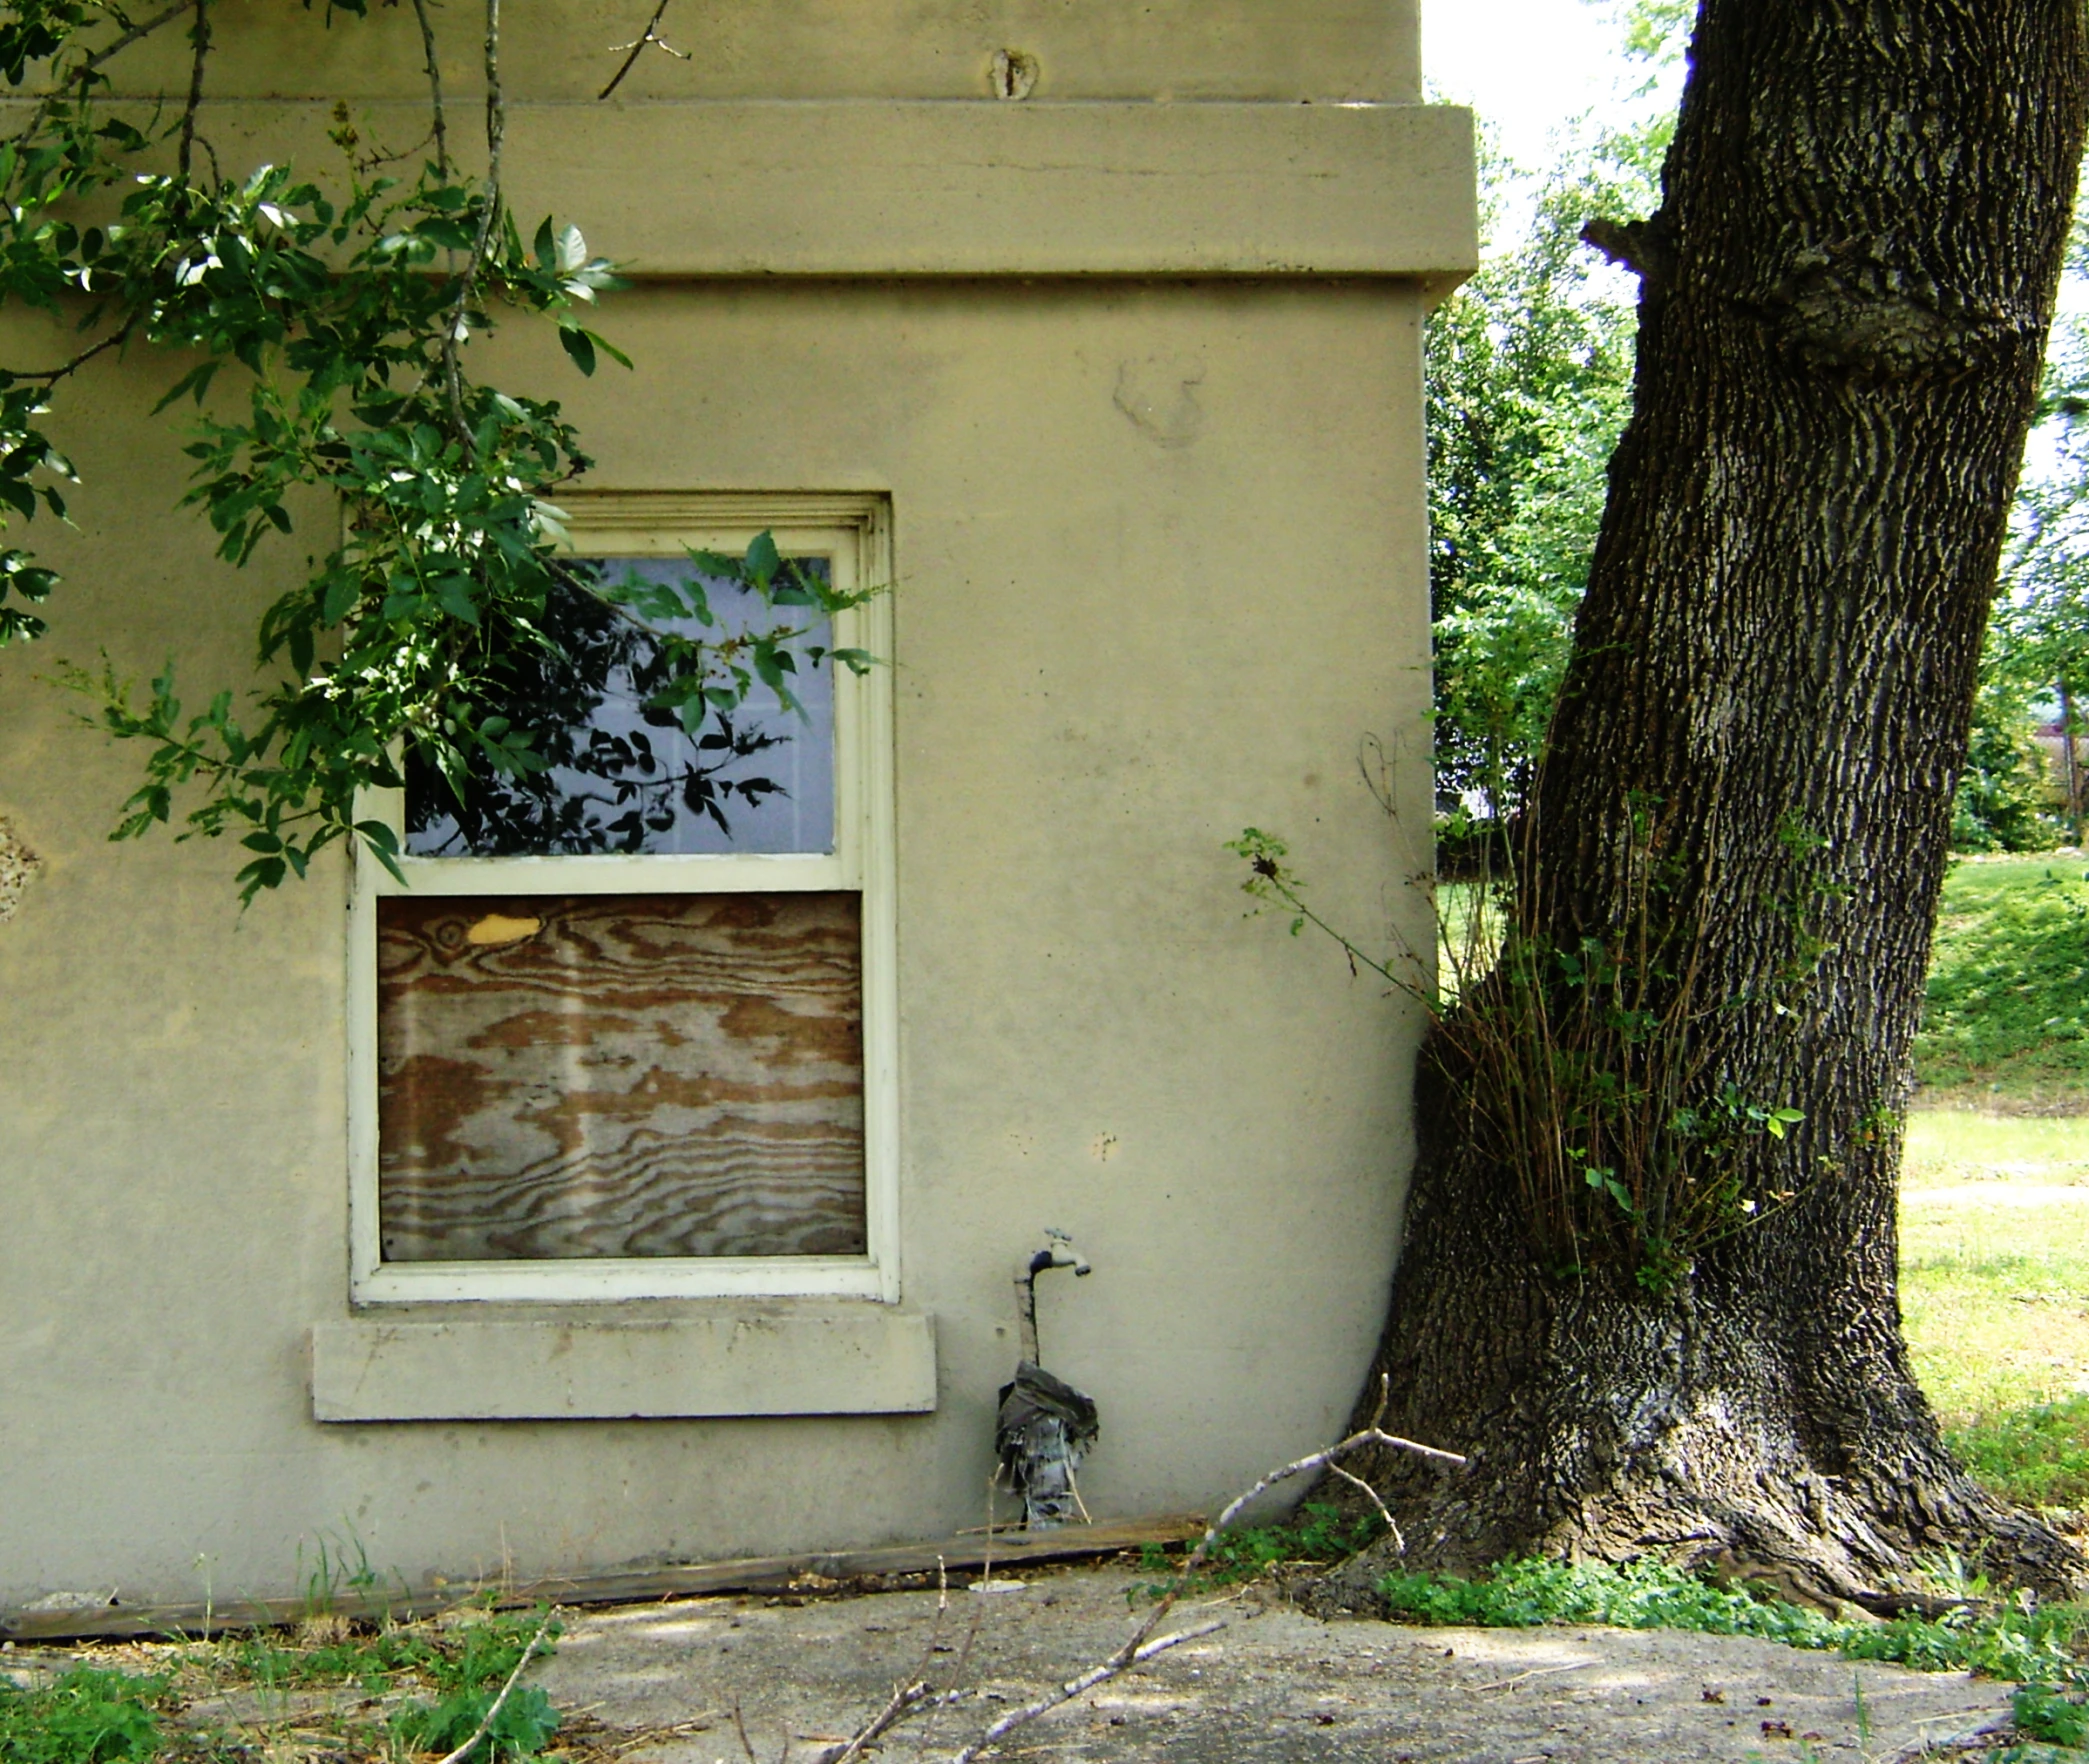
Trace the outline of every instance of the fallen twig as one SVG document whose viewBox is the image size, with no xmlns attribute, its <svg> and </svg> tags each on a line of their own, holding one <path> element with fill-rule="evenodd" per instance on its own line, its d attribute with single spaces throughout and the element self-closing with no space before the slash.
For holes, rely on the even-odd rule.
<svg viewBox="0 0 2089 1764">
<path fill-rule="evenodd" d="M 1471 1694 L 1476 1694 L 1507 1689 L 1539 1677 L 1576 1670 L 1603 1663 L 1598 1659 L 1592 1659 L 1532 1669 L 1507 1678 L 1494 1681 L 1474 1687 Z"/>
<path fill-rule="evenodd" d="M 938 1561 L 938 1600 L 935 1618 L 915 1670 L 904 1683 L 896 1685 L 889 1705 L 845 1742 L 829 1748 L 818 1755 L 814 1764 L 852 1764 L 869 1745 L 911 1714 L 916 1707 L 936 1696 L 928 1681 L 928 1673 L 948 1608 L 948 1569 Z"/>
<path fill-rule="evenodd" d="M 1384 1523 L 1397 1551 L 1405 1554 L 1405 1540 L 1390 1510 L 1370 1483 L 1336 1463 L 1330 1463 L 1327 1467 L 1332 1474 L 1359 1489 L 1370 1499 Z"/>
<path fill-rule="evenodd" d="M 896 1689 L 885 1709 L 844 1744 L 829 1748 L 817 1756 L 816 1764 L 851 1764 L 872 1744 L 936 1694 L 925 1680 L 917 1679 Z"/>
<path fill-rule="evenodd" d="M 1044 1698 L 997 1721 L 985 1734 L 957 1754 L 952 1764 L 972 1764 L 982 1750 L 1044 1712 L 1160 1652 L 1222 1626 L 1216 1622 L 1151 1643 L 1149 1639 L 1208 1558 L 1219 1537 L 1241 1512 L 1273 1487 L 1294 1478 L 1337 1465 L 1339 1459 L 1371 1445 L 1389 1447 L 1455 1466 L 1464 1466 L 1465 1457 L 1387 1433 L 1378 1425 L 1386 1404 L 1386 1384 L 1382 1378 L 1381 1400 L 1372 1424 L 1335 1445 L 1269 1472 L 1233 1501 L 1214 1520 L 1153 1609 L 1122 1646 L 1101 1665 Z M 1381 1512 L 1391 1521 L 1382 1501 L 1370 1490 Z"/>
<path fill-rule="evenodd" d="M 1182 1644 L 1226 1627 L 1225 1619 L 1217 1619 L 1137 1646 L 1131 1641 L 1103 1663 L 1040 1698 L 1000 1718 L 977 1739 L 954 1756 L 953 1764 L 973 1764 L 980 1754 L 1019 1727 L 1066 1702 L 1116 1677 L 1123 1671 Z"/>
<path fill-rule="evenodd" d="M 524 1672 L 541 1647 L 557 1614 L 555 1609 L 548 1611 L 501 1690 L 472 1734 L 466 1741 L 441 1759 L 439 1764 L 460 1764 L 490 1733 Z"/>
<path fill-rule="evenodd" d="M 999 1465 L 987 1477 L 986 1494 L 989 1525 L 983 1547 L 976 1594 L 965 1636 L 941 1697 L 937 1698 L 924 1727 L 922 1742 L 924 1747 L 933 1733 L 942 1708 L 955 1701 L 966 1674 L 973 1649 L 986 1617 L 990 1596 L 987 1590 L 992 1585 L 994 1534 L 992 1526 Z"/>
<path fill-rule="evenodd" d="M 619 1757 L 662 1740 L 707 1731 L 713 1726 L 720 1711 L 706 1710 L 695 1716 L 662 1726 L 645 1728 L 630 1734 L 607 1748 L 611 1755 Z"/>
<path fill-rule="evenodd" d="M 1943 1756 L 1990 1752 L 1997 1743 L 2013 1733 L 2015 1724 L 2010 1716 L 2000 1716 L 1969 1732 L 1942 1739 L 1921 1739 L 1893 1753 L 1883 1764 L 1918 1764 L 1919 1760 Z"/>
<path fill-rule="evenodd" d="M 1364 1480 L 1340 1468 L 1339 1460 L 1368 1446 L 1387 1447 L 1460 1468 L 1466 1457 L 1387 1433 L 1380 1425 L 1387 1402 L 1387 1381 L 1381 1379 L 1381 1399 L 1371 1425 L 1327 1448 L 1269 1472 L 1233 1501 L 1211 1523 L 1158 1602 L 1120 1647 L 1101 1663 L 1024 1706 L 1009 1712 L 955 1754 L 951 1764 L 970 1764 L 1009 1735 L 1050 1710 L 1179 1645 L 1226 1627 L 1223 1618 L 1153 1640 L 1154 1633 L 1211 1553 L 1221 1535 L 1248 1506 L 1278 1484 L 1327 1468 L 1362 1488 L 1386 1522 L 1397 1545 L 1404 1547 L 1386 1504 Z M 870 1744 L 923 1708 L 935 1712 L 958 1699 L 958 1689 L 985 1606 L 983 1596 L 948 1688 L 938 1693 L 930 1684 L 927 1666 L 947 1601 L 939 1599 L 937 1623 L 919 1669 L 904 1683 L 896 1686 L 887 1705 L 846 1744 L 819 1754 L 817 1764 L 854 1764 Z M 992 1488 L 990 1477 L 988 1541 L 979 1591 L 991 1584 Z M 751 1764 L 755 1757 L 741 1726 L 741 1744 Z"/>
</svg>

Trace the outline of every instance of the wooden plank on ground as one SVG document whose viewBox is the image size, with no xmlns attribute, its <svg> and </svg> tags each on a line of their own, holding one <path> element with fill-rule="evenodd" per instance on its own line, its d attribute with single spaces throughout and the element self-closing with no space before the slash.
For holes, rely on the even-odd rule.
<svg viewBox="0 0 2089 1764">
<path fill-rule="evenodd" d="M 416 1619 L 482 1600 L 489 1591 L 497 1608 L 625 1604 L 737 1592 L 804 1593 L 875 1589 L 884 1581 L 950 1570 L 1025 1566 L 1111 1554 L 1152 1544 L 1182 1543 L 1202 1535 L 1206 1521 L 1200 1515 L 1169 1515 L 1035 1532 L 972 1533 L 937 1542 L 551 1577 L 504 1587 L 337 1593 L 322 1607 L 303 1597 L 242 1600 L 220 1605 L 96 1606 L 75 1609 L 0 1611 L 0 1639 L 21 1643 L 189 1637 L 291 1625 L 319 1613 L 372 1621 Z"/>
</svg>

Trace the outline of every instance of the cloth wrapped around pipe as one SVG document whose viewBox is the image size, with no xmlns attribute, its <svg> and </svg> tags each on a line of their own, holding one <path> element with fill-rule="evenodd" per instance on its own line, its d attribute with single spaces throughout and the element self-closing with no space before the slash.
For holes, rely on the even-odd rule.
<svg viewBox="0 0 2089 1764">
<path fill-rule="evenodd" d="M 1002 1473 L 1024 1502 L 1024 1529 L 1050 1528 L 1088 1517 L 1079 1495 L 1074 1471 L 1099 1437 L 1099 1416 L 1094 1400 L 1043 1368 L 1036 1313 L 1037 1277 L 1054 1269 L 1070 1269 L 1078 1278 L 1090 1274 L 1091 1266 L 1064 1231 L 1047 1229 L 1044 1246 L 1027 1260 L 1015 1278 L 1022 1351 L 1014 1379 L 999 1391 L 995 1446 Z"/>
<path fill-rule="evenodd" d="M 1094 1400 L 1031 1361 L 1020 1361 L 1013 1381 L 1000 1389 L 996 1434 L 996 1453 L 1011 1485 L 1023 1500 L 1026 1529 L 1054 1528 L 1082 1516 L 1073 1474 L 1099 1436 L 1099 1416 Z"/>
</svg>

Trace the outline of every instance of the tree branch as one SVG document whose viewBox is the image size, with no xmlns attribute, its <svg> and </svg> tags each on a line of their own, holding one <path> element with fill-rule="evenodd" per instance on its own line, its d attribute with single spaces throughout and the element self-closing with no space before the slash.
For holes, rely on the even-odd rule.
<svg viewBox="0 0 2089 1764">
<path fill-rule="evenodd" d="M 1121 1672 L 1182 1644 L 1226 1627 L 1226 1619 L 1215 1619 L 1140 1645 L 1136 1636 L 1107 1661 L 995 1722 L 981 1737 L 956 1754 L 952 1764 L 971 1764 L 986 1750 L 1009 1733 L 1070 1700 L 1118 1676 Z"/>
<path fill-rule="evenodd" d="M 1388 1386 L 1382 1379 L 1380 1406 L 1372 1425 L 1331 1446 L 1268 1473 L 1230 1503 L 1211 1524 L 1162 1597 L 1119 1649 L 1098 1666 L 995 1722 L 984 1734 L 956 1754 L 951 1764 L 972 1764 L 986 1748 L 1058 1705 L 1175 1646 L 1223 1627 L 1219 1620 L 1154 1641 L 1149 1639 L 1207 1559 L 1218 1538 L 1245 1508 L 1277 1484 L 1323 1469 L 1337 1467 L 1339 1459 L 1373 1444 L 1403 1451 L 1454 1467 L 1464 1467 L 1467 1458 L 1387 1433 L 1376 1423 L 1383 1413 Z"/>
<path fill-rule="evenodd" d="M 460 440 L 469 443 L 470 433 L 463 406 L 459 347 L 468 328 L 468 309 L 500 211 L 505 111 L 500 75 L 500 0 L 486 0 L 484 55 L 488 164 L 483 207 L 473 247 L 460 284 L 442 345 L 445 383 L 452 423 Z"/>
<path fill-rule="evenodd" d="M 114 40 L 84 59 L 74 76 L 94 71 L 128 47 L 193 9 L 190 0 L 173 0 L 165 9 L 139 24 L 132 25 Z"/>
<path fill-rule="evenodd" d="M 828 1748 L 817 1755 L 813 1764 L 855 1764 L 867 1747 L 904 1719 L 919 1705 L 934 1695 L 926 1677 L 948 1610 L 948 1581 L 946 1564 L 938 1557 L 938 1597 L 936 1615 L 916 1669 L 906 1682 L 896 1685 L 889 1704 L 846 1743 Z M 955 1677 L 962 1677 L 962 1661 Z"/>
<path fill-rule="evenodd" d="M 121 328 L 79 352 L 59 366 L 44 370 L 9 370 L 16 381 L 40 381 L 49 387 L 66 378 L 100 355 L 125 343 L 134 332 L 140 316 L 134 312 Z"/>
<path fill-rule="evenodd" d="M 854 1764 L 868 1747 L 936 1694 L 925 1680 L 917 1679 L 896 1689 L 886 1708 L 847 1742 L 818 1754 L 814 1764 Z"/>
<path fill-rule="evenodd" d="M 412 0 L 423 44 L 425 69 L 430 86 L 433 136 L 436 149 L 438 174 L 447 179 L 450 169 L 446 130 L 446 115 L 437 49 L 427 0 Z"/>
<path fill-rule="evenodd" d="M 1465 1464 L 1462 1455 L 1388 1434 L 1381 1427 L 1389 1387 L 1383 1378 L 1379 1384 L 1379 1412 L 1368 1426 L 1338 1443 L 1271 1471 L 1215 1518 L 1146 1619 L 1107 1660 L 999 1719 L 958 1753 L 949 1764 L 975 1764 L 981 1754 L 1036 1718 L 1162 1653 L 1225 1627 L 1222 1619 L 1152 1640 L 1153 1634 L 1212 1551 L 1219 1537 L 1250 1503 L 1278 1484 L 1320 1469 L 1339 1469 L 1338 1460 L 1367 1446 L 1386 1446 L 1458 1468 Z M 890 1702 L 851 1742 L 822 1755 L 819 1764 L 852 1764 L 870 1740 L 892 1729 L 920 1708 L 940 1708 L 958 1695 L 954 1688 L 936 1696 L 918 1671 L 911 1683 L 895 1689 Z M 1365 1488 L 1391 1527 L 1391 1516 L 1376 1490 Z"/>
<path fill-rule="evenodd" d="M 194 0 L 195 21 L 191 34 L 193 51 L 190 85 L 182 120 L 178 154 L 178 175 L 183 184 L 189 182 L 197 116 L 203 96 L 205 70 L 211 42 L 209 11 L 210 0 Z"/>
<path fill-rule="evenodd" d="M 1608 260 L 1625 268 L 1649 284 L 1666 283 L 1675 267 L 1668 223 L 1660 213 L 1642 220 L 1622 223 L 1598 215 L 1586 222 L 1580 234 L 1581 240 L 1603 254 Z"/>
<path fill-rule="evenodd" d="M 640 36 L 629 45 L 617 45 L 614 49 L 629 49 L 626 59 L 598 96 L 598 101 L 607 100 L 620 85 L 649 45 L 656 46 L 672 57 L 685 60 L 692 59 L 689 54 L 675 49 L 658 36 L 657 27 L 672 0 L 660 0 Z"/>
</svg>

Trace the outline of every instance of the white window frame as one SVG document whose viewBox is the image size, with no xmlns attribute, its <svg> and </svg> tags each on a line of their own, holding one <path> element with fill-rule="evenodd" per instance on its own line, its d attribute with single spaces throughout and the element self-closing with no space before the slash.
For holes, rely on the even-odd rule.
<svg viewBox="0 0 2089 1764">
<path fill-rule="evenodd" d="M 786 556 L 829 556 L 837 590 L 886 589 L 837 618 L 833 645 L 868 650 L 878 661 L 864 676 L 835 667 L 835 850 L 830 854 L 633 855 L 400 858 L 412 892 L 424 895 L 855 891 L 862 897 L 863 1084 L 867 1246 L 863 1256 L 575 1259 L 571 1260 L 383 1263 L 378 1218 L 377 902 L 406 890 L 364 851 L 356 855 L 349 918 L 348 1016 L 350 1299 L 355 1305 L 448 1301 L 592 1302 L 646 1298 L 817 1297 L 899 1302 L 898 1091 L 890 583 L 891 526 L 887 498 L 875 494 L 599 492 L 562 497 L 575 554 L 610 557 L 682 557 L 686 546 L 738 555 L 766 529 Z M 404 840 L 403 791 L 370 793 L 359 814 L 387 821 Z"/>
</svg>

